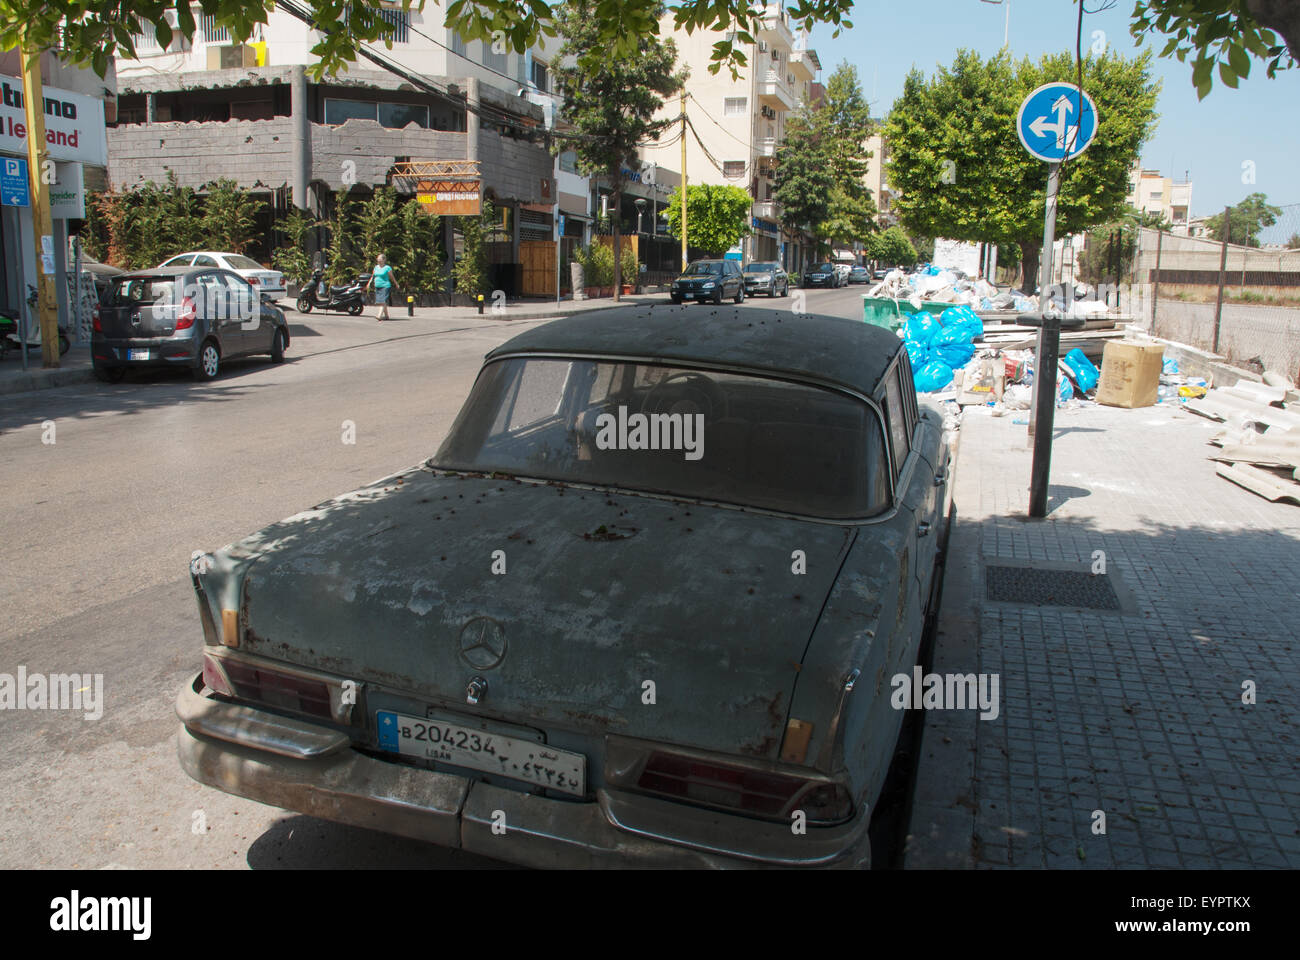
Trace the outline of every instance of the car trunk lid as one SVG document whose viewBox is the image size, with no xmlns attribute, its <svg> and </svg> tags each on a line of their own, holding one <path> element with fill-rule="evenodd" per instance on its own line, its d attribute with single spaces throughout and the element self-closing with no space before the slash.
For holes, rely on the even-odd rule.
<svg viewBox="0 0 1300 960">
<path fill-rule="evenodd" d="M 100 326 L 105 337 L 116 339 L 170 337 L 175 331 L 178 318 L 185 306 L 174 294 L 177 277 L 133 277 L 128 279 L 116 279 L 100 307 Z"/>
</svg>

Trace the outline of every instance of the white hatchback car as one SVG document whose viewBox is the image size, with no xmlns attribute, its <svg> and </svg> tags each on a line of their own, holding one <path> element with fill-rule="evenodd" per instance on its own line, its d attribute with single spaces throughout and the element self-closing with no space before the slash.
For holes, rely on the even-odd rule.
<svg viewBox="0 0 1300 960">
<path fill-rule="evenodd" d="M 261 293 L 267 294 L 274 298 L 285 297 L 286 289 L 283 273 L 266 268 L 254 260 L 246 256 L 227 252 L 193 251 L 174 256 L 163 263 L 159 267 L 202 266 L 211 266 L 231 270 L 245 279 Z"/>
</svg>

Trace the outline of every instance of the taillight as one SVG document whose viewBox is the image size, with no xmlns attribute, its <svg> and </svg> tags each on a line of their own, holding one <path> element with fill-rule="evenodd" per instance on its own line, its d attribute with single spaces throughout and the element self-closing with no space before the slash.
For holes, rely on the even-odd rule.
<svg viewBox="0 0 1300 960">
<path fill-rule="evenodd" d="M 213 656 L 204 653 L 202 676 L 205 685 L 213 691 L 225 696 L 235 696 L 221 666 Z"/>
<path fill-rule="evenodd" d="M 258 277 L 253 276 L 248 278 L 249 283 L 253 285 L 259 285 L 260 281 Z"/>
<path fill-rule="evenodd" d="M 189 296 L 185 296 L 182 301 L 176 324 L 176 330 L 186 329 L 192 326 L 196 318 L 196 305 L 193 299 Z"/>
<path fill-rule="evenodd" d="M 853 814 L 853 801 L 845 788 L 839 784 L 702 760 L 693 757 L 656 751 L 647 759 L 637 783 L 637 789 L 685 802 L 728 810 L 751 816 L 786 820 L 796 810 L 801 810 L 810 822 L 833 823 L 848 819 Z"/>
<path fill-rule="evenodd" d="M 329 688 L 325 682 L 274 671 L 261 666 L 256 667 L 228 658 L 223 658 L 220 665 L 229 684 L 229 696 L 333 720 Z M 215 659 L 205 654 L 204 674 L 207 681 L 208 662 Z M 215 691 L 219 689 L 209 683 Z"/>
<path fill-rule="evenodd" d="M 93 331 L 96 332 L 102 332 L 101 315 L 99 304 L 94 304 L 91 311 Z"/>
</svg>

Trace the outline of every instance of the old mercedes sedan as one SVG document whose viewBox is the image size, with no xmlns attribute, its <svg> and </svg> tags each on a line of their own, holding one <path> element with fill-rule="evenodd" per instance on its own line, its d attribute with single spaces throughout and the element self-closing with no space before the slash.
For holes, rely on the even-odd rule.
<svg viewBox="0 0 1300 960">
<path fill-rule="evenodd" d="M 937 591 L 937 546 L 946 509 L 949 458 L 937 412 L 918 405 L 907 355 L 889 331 L 859 322 L 775 310 L 725 309 L 706 326 L 680 311 L 639 307 L 569 317 L 529 330 L 490 352 L 448 436 L 432 458 L 275 524 L 190 565 L 203 635 L 202 669 L 179 691 L 179 760 L 190 777 L 224 791 L 299 812 L 533 866 L 868 866 L 872 857 L 868 826 L 904 719 L 891 703 L 891 676 L 911 672 Z"/>
</svg>

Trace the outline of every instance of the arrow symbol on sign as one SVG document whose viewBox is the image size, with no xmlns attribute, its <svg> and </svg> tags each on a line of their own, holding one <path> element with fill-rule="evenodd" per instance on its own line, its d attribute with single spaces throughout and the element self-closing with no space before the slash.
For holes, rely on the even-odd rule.
<svg viewBox="0 0 1300 960">
<path fill-rule="evenodd" d="M 1052 109 L 1056 114 L 1057 118 L 1055 122 L 1049 122 L 1047 116 L 1040 116 L 1034 119 L 1029 125 L 1030 130 L 1038 137 L 1046 137 L 1049 132 L 1055 134 L 1057 148 L 1064 148 L 1068 131 L 1068 115 L 1074 108 L 1067 96 L 1063 95 L 1054 102 Z"/>
</svg>

